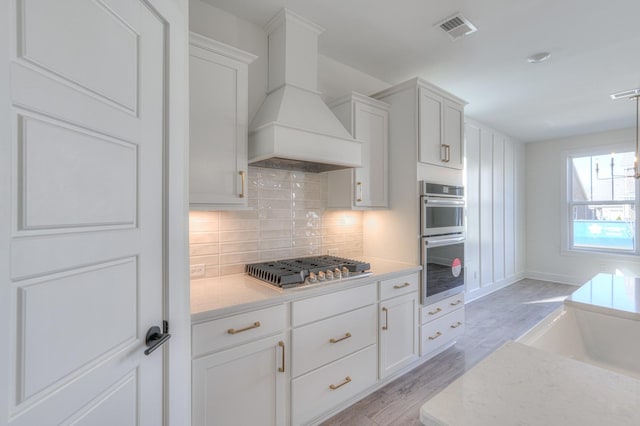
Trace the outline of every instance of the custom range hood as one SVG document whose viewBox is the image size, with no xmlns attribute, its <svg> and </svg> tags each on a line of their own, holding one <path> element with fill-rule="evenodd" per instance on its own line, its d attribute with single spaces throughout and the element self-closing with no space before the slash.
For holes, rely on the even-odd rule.
<svg viewBox="0 0 640 426">
<path fill-rule="evenodd" d="M 320 172 L 362 166 L 362 144 L 353 138 L 322 100 L 317 90 L 318 36 L 324 29 L 284 8 L 265 27 L 268 37 L 269 50 L 268 67 L 268 91 L 267 96 L 251 123 L 249 133 L 249 162 L 252 166 L 316 172 Z"/>
</svg>

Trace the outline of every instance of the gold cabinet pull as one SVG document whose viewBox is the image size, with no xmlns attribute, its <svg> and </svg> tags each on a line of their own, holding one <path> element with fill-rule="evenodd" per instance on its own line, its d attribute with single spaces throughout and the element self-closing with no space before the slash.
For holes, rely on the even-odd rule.
<svg viewBox="0 0 640 426">
<path fill-rule="evenodd" d="M 429 340 L 434 340 L 441 336 L 442 334 L 441 332 L 437 332 L 435 335 L 431 336 L 428 337 Z"/>
<path fill-rule="evenodd" d="M 449 162 L 450 160 L 450 145 L 446 144 L 442 144 L 441 146 L 441 150 L 443 149 L 444 151 L 444 157 L 441 152 L 441 161 L 445 162 Z"/>
<path fill-rule="evenodd" d="M 328 387 L 332 390 L 335 390 L 351 382 L 353 380 L 348 376 L 347 376 L 342 383 L 341 383 L 337 385 L 332 384 Z"/>
<path fill-rule="evenodd" d="M 337 338 L 332 338 L 329 340 L 331 344 L 336 343 L 342 341 L 351 337 L 352 337 L 351 333 L 349 332 L 347 332 L 343 337 L 336 339 Z"/>
<path fill-rule="evenodd" d="M 429 315 L 433 315 L 437 314 L 442 311 L 442 309 L 438 307 L 437 309 L 433 311 L 429 311 L 428 313 Z"/>
<path fill-rule="evenodd" d="M 260 322 L 256 321 L 250 326 L 240 329 L 235 329 L 231 328 L 227 330 L 228 334 L 235 334 L 250 330 L 251 329 L 257 328 L 261 326 Z"/>
<path fill-rule="evenodd" d="M 410 286 L 410 283 L 406 282 L 404 284 L 400 285 L 394 285 L 393 288 L 395 289 L 399 289 L 404 288 Z"/>
<path fill-rule="evenodd" d="M 463 302 L 462 301 L 462 300 L 459 299 L 454 302 L 450 303 L 450 306 L 455 306 Z"/>
<path fill-rule="evenodd" d="M 384 307 L 383 306 L 382 310 L 385 314 L 385 324 L 382 328 L 382 330 L 388 330 L 388 309 Z"/>
<path fill-rule="evenodd" d="M 458 321 L 458 322 L 449 326 L 453 329 L 457 328 L 462 325 L 462 323 Z"/>
<path fill-rule="evenodd" d="M 278 344 L 278 346 L 282 348 L 282 366 L 279 368 L 278 369 L 279 372 L 285 372 L 285 344 L 283 341 L 279 341 Z"/>
<path fill-rule="evenodd" d="M 239 175 L 241 176 L 241 193 L 239 194 L 239 198 L 244 198 L 245 196 L 245 178 L 246 174 L 245 171 L 239 171 Z"/>
<path fill-rule="evenodd" d="M 359 195 L 356 200 L 358 202 L 362 202 L 363 200 L 363 183 L 361 182 L 357 182 L 356 184 L 359 194 Z"/>
</svg>

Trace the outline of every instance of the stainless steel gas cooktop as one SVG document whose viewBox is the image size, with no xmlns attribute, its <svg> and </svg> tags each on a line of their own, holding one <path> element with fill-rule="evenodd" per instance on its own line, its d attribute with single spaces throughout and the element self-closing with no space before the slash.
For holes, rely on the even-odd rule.
<svg viewBox="0 0 640 426">
<path fill-rule="evenodd" d="M 370 263 L 327 255 L 325 256 L 317 256 L 286 259 L 275 261 L 250 264 L 245 265 L 246 274 L 284 289 L 332 281 L 346 280 L 370 275 Z"/>
</svg>

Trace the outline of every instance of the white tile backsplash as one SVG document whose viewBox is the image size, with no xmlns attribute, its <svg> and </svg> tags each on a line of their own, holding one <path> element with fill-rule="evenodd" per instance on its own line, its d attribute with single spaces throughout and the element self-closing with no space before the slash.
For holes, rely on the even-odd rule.
<svg viewBox="0 0 640 426">
<path fill-rule="evenodd" d="M 249 167 L 248 180 L 249 211 L 190 212 L 190 264 L 205 264 L 205 277 L 212 277 L 243 272 L 246 263 L 292 257 L 325 254 L 331 249 L 337 256 L 352 257 L 362 256 L 362 212 L 326 210 L 327 175 Z"/>
</svg>

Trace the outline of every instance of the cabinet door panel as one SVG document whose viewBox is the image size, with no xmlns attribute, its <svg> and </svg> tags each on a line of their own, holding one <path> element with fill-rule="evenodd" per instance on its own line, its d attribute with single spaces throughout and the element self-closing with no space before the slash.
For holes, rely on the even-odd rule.
<svg viewBox="0 0 640 426">
<path fill-rule="evenodd" d="M 463 139 L 464 113 L 462 107 L 459 105 L 445 100 L 444 105 L 444 144 L 449 146 L 449 154 L 448 161 L 443 165 L 454 168 L 462 169 L 464 164 L 464 146 Z"/>
<path fill-rule="evenodd" d="M 359 206 L 368 206 L 385 207 L 387 203 L 387 166 L 388 112 L 359 103 L 355 103 L 354 138 L 364 141 L 363 146 L 363 163 L 365 167 L 355 169 L 356 182 L 355 195 L 355 204 Z"/>
<path fill-rule="evenodd" d="M 192 362 L 192 384 L 193 426 L 232 425 L 281 425 L 285 423 L 286 373 L 278 370 L 282 367 L 284 346 L 280 346 L 279 342 L 284 340 L 283 334 L 247 344 L 198 359 Z"/>
<path fill-rule="evenodd" d="M 192 207 L 205 206 L 246 206 L 246 190 L 241 174 L 247 172 L 248 90 L 248 77 L 247 64 L 199 47 L 191 45 L 190 50 L 190 202 Z"/>
<path fill-rule="evenodd" d="M 418 292 L 385 301 L 380 303 L 380 378 L 383 378 L 413 362 L 418 356 Z"/>
<path fill-rule="evenodd" d="M 419 95 L 420 100 L 419 109 L 419 161 L 423 163 L 428 163 L 442 165 L 441 159 L 442 129 L 443 121 L 442 112 L 444 99 L 423 89 L 419 89 Z"/>
</svg>

